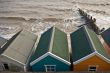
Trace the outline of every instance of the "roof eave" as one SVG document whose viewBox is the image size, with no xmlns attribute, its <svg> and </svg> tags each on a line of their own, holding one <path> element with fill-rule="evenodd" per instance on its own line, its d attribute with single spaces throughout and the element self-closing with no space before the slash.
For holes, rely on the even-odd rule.
<svg viewBox="0 0 110 73">
<path fill-rule="evenodd" d="M 4 57 L 11 60 L 16 62 L 24 66 L 27 64 L 25 64 L 20 62 L 4 54 L 1 54 L 1 57 Z"/>
<path fill-rule="evenodd" d="M 84 61 L 94 56 L 95 54 L 96 56 L 96 52 L 94 52 L 90 54 L 72 63 L 75 65 L 76 65 L 82 62 L 83 61 Z"/>
<path fill-rule="evenodd" d="M 105 61 L 110 64 L 110 60 L 99 53 L 97 51 L 96 55 Z"/>
<path fill-rule="evenodd" d="M 31 66 L 43 59 L 48 56 L 50 56 L 64 63 L 68 65 L 72 64 L 71 63 L 55 55 L 50 52 L 48 52 L 46 53 L 40 57 L 30 63 L 30 67 Z"/>
<path fill-rule="evenodd" d="M 68 65 L 72 64 L 70 62 L 56 55 L 51 53 L 52 52 L 48 52 L 51 54 L 49 55 L 55 58 L 60 61 L 61 61 L 66 64 Z"/>
</svg>

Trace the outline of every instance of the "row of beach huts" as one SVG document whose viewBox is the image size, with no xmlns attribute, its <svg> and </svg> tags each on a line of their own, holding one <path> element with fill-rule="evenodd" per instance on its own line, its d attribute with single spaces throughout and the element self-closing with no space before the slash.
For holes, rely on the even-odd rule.
<svg viewBox="0 0 110 73">
<path fill-rule="evenodd" d="M 26 30 L 21 30 L 14 35 L 11 39 L 7 40 L 1 37 L 0 38 L 0 71 L 13 71 L 18 72 L 23 71 L 28 72 L 26 71 L 39 72 L 48 72 L 71 71 L 110 71 L 110 47 L 109 49 L 110 41 L 110 31 L 109 29 L 104 31 L 101 35 L 98 35 L 93 31 L 86 26 L 84 25 L 75 31 L 70 34 L 69 37 L 71 39 L 67 39 L 67 34 L 63 31 L 54 26 L 50 28 L 39 36 L 38 36 L 31 32 Z M 69 40 L 71 44 L 68 44 L 68 40 Z M 68 47 L 68 45 L 71 45 L 71 48 Z"/>
</svg>

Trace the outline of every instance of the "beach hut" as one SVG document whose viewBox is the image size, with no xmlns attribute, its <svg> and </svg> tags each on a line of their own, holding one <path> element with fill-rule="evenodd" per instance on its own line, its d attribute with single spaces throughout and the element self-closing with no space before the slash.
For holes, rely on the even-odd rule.
<svg viewBox="0 0 110 73">
<path fill-rule="evenodd" d="M 70 37 L 71 36 L 72 53 L 73 71 L 110 71 L 110 56 L 106 51 L 106 50 L 101 43 L 97 35 L 91 30 L 85 26 L 84 26 L 80 28 L 79 29 L 72 33 L 71 33 Z"/>
<path fill-rule="evenodd" d="M 69 71 L 70 69 L 70 56 L 68 46 L 67 37 L 66 33 L 62 31 L 55 27 L 53 27 L 44 32 L 41 36 L 37 47 L 32 57 L 31 57 L 32 59 L 30 63 L 30 65 L 32 69 L 32 71 L 42 72 L 46 72 L 61 71 Z"/>
<path fill-rule="evenodd" d="M 5 50 L 3 49 L 2 48 L 7 41 L 5 38 L 0 37 L 0 54 Z M 3 67 L 1 61 L 0 62 L 0 71 L 3 71 L 4 68 Z"/>
<path fill-rule="evenodd" d="M 28 69 L 28 65 L 29 65 L 28 63 L 31 55 L 34 48 L 34 45 L 37 39 L 37 36 L 34 34 L 30 32 L 25 30 L 22 30 L 20 31 L 13 36 L 12 38 L 8 40 L 6 44 L 1 48 L 6 50 L 0 55 L 0 60 L 4 69 L 4 70 L 9 71 L 27 71 Z"/>
</svg>

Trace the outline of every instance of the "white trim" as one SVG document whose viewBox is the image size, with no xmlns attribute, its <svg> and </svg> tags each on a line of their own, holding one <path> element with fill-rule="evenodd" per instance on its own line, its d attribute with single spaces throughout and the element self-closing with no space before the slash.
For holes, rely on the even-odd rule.
<svg viewBox="0 0 110 73">
<path fill-rule="evenodd" d="M 24 66 L 24 72 L 27 72 L 27 68 L 28 67 Z"/>
<path fill-rule="evenodd" d="M 55 32 L 55 27 L 54 25 L 52 33 L 51 40 L 49 48 L 49 52 L 52 52 L 53 43 Z"/>
<path fill-rule="evenodd" d="M 71 63 L 63 59 L 58 56 L 53 54 L 50 52 L 49 51 L 50 54 L 49 55 L 65 63 L 65 64 L 70 65 Z"/>
<path fill-rule="evenodd" d="M 94 52 L 90 54 L 72 63 L 75 65 L 79 63 L 88 59 L 96 55 L 96 52 Z"/>
<path fill-rule="evenodd" d="M 36 41 L 35 40 L 34 44 L 32 48 L 26 61 L 26 65 L 24 67 L 24 71 L 27 72 L 27 65 L 29 65 L 29 62 L 31 57 L 35 51 L 37 46 L 36 46 L 38 43 L 40 38 L 41 37 L 37 36 Z"/>
<path fill-rule="evenodd" d="M 4 64 L 7 64 L 8 68 L 9 71 L 10 69 L 9 63 L 4 62 L 3 65 L 4 70 L 8 70 L 6 69 Z"/>
<path fill-rule="evenodd" d="M 105 57 L 99 53 L 98 52 L 95 54 L 103 60 L 107 62 L 108 63 L 110 63 L 110 60 Z"/>
<path fill-rule="evenodd" d="M 87 30 L 86 26 L 84 26 L 85 29 L 89 38 L 88 41 L 90 38 L 91 46 L 95 51 L 96 51 L 95 47 L 90 35 L 89 34 Z"/>
<path fill-rule="evenodd" d="M 3 71 L 5 69 L 3 63 L 0 63 L 0 71 Z"/>
<path fill-rule="evenodd" d="M 110 63 L 110 60 L 105 57 L 99 53 L 98 52 L 95 47 L 93 42 L 89 34 L 88 35 L 91 41 L 92 45 L 93 46 L 95 51 L 98 56 L 100 56 L 104 61 L 104 58 L 106 62 Z M 96 34 L 96 36 L 98 39 L 99 40 L 98 36 Z M 85 28 L 87 32 L 88 33 L 87 29 L 86 29 L 86 25 Z M 100 42 L 102 46 L 103 46 L 101 42 Z"/>
<path fill-rule="evenodd" d="M 0 47 L 1 48 L 3 48 L 6 44 L 8 41 L 8 40 L 1 46 Z"/>
<path fill-rule="evenodd" d="M 44 65 L 45 67 L 46 72 L 55 72 L 56 70 L 56 65 Z M 49 71 L 47 70 L 47 66 L 54 66 L 55 67 L 55 71 Z M 51 69 L 52 69 L 52 68 L 51 67 Z"/>
<path fill-rule="evenodd" d="M 34 46 L 33 53 L 34 53 L 40 40 L 41 36 L 39 33 L 39 37 L 38 35 Z"/>
<path fill-rule="evenodd" d="M 78 60 L 72 63 L 75 65 L 91 57 L 95 55 L 99 56 L 100 57 L 107 62 L 110 63 L 110 60 L 103 56 L 104 55 L 99 54 L 95 48 L 94 44 L 86 28 L 86 26 L 84 26 L 85 30 L 87 33 L 86 35 L 88 35 L 88 39 L 90 39 L 91 44 L 91 48 L 92 46 L 95 51 L 92 53 Z"/>
<path fill-rule="evenodd" d="M 23 65 L 25 65 L 25 64 L 18 61 L 4 54 L 1 54 L 1 55 L 10 59 Z"/>
<path fill-rule="evenodd" d="M 96 67 L 96 70 L 95 71 L 99 70 L 97 68 L 100 66 L 98 65 L 89 65 L 88 67 L 88 71 L 90 71 L 90 67 L 92 66 Z"/>
<path fill-rule="evenodd" d="M 45 54 L 35 60 L 30 63 L 31 66 L 38 62 L 49 55 L 49 53 L 45 53 Z"/>
<path fill-rule="evenodd" d="M 69 53 L 72 53 L 72 49 L 71 40 L 70 34 L 65 35 L 67 36 L 68 47 Z"/>
<path fill-rule="evenodd" d="M 44 58 L 48 56 L 50 56 L 55 58 L 60 61 L 64 62 L 65 64 L 70 65 L 71 63 L 55 55 L 50 52 L 47 53 L 43 55 L 37 59 L 31 62 L 30 64 L 31 66 L 38 62 Z"/>
</svg>

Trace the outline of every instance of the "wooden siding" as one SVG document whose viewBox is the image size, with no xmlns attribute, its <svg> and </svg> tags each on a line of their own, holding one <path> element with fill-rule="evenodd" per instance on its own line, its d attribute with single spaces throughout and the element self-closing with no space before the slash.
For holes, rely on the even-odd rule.
<svg viewBox="0 0 110 73">
<path fill-rule="evenodd" d="M 110 64 L 103 60 L 97 56 L 96 55 L 92 57 L 76 65 L 74 65 L 73 70 L 76 71 L 88 71 L 88 67 L 91 65 L 97 65 L 98 67 L 97 66 L 97 71 L 110 71 Z"/>
<path fill-rule="evenodd" d="M 38 62 L 32 66 L 31 65 L 32 71 L 37 72 L 45 72 L 46 70 L 45 69 L 45 65 L 56 65 L 56 71 L 70 71 L 70 66 L 54 58 L 50 56 L 48 56 Z"/>
</svg>

